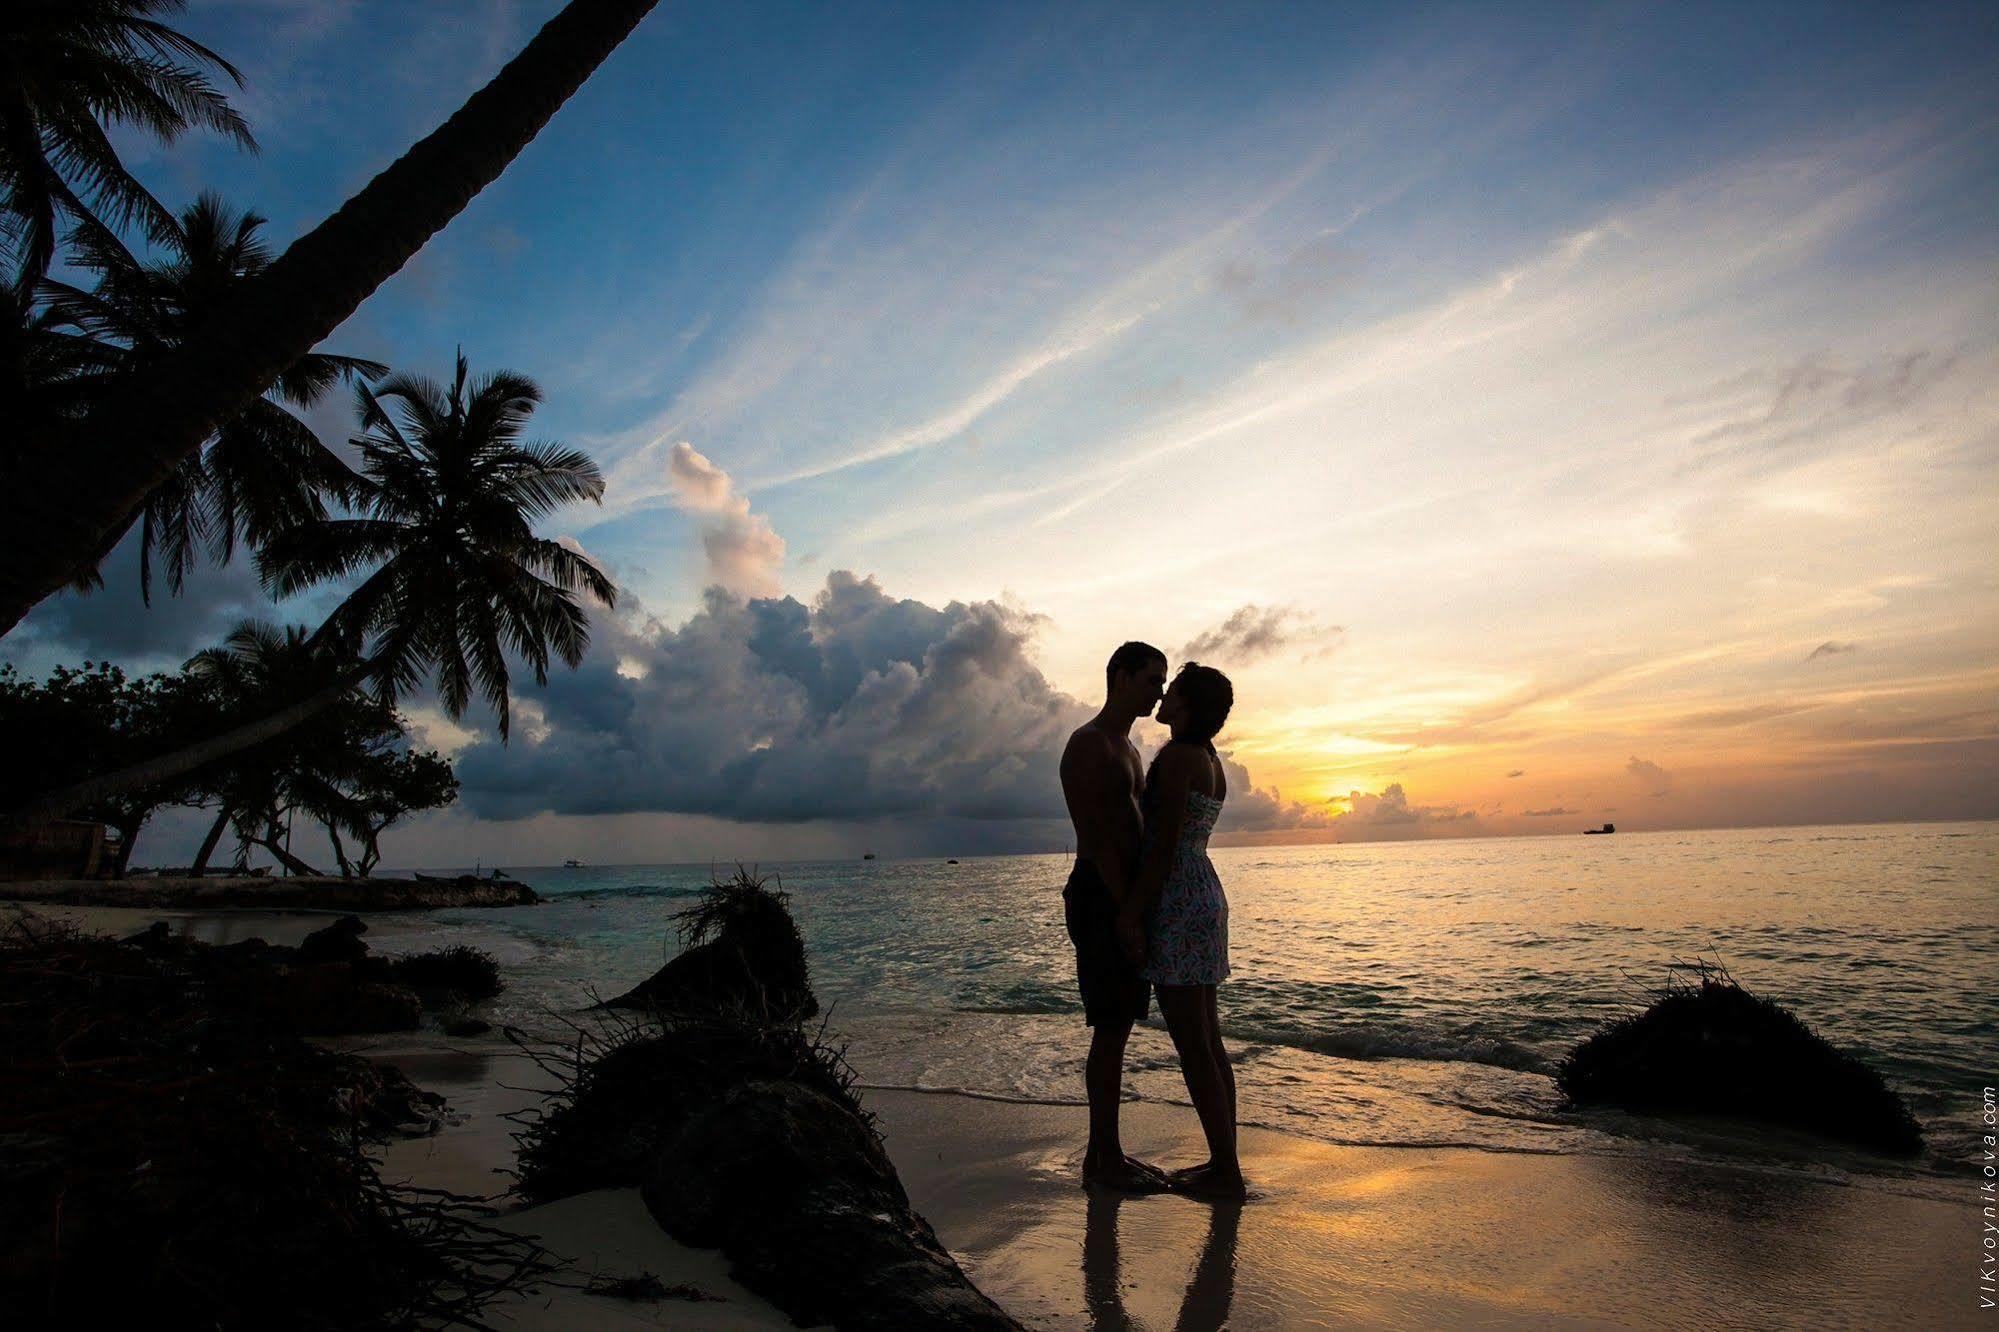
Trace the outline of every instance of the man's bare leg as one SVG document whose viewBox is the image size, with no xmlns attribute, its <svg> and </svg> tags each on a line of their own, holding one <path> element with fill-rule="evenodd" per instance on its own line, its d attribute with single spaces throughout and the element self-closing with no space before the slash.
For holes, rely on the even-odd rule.
<svg viewBox="0 0 1999 1332">
<path fill-rule="evenodd" d="M 1090 1114 L 1090 1134 L 1083 1167 L 1084 1182 L 1137 1192 L 1156 1192 L 1167 1186 L 1164 1174 L 1158 1168 L 1126 1154 L 1121 1146 L 1120 1119 L 1123 1061 L 1132 1026 L 1130 1022 L 1120 1024 L 1100 1023 L 1092 1028 L 1092 1042 L 1086 1062 L 1086 1088 Z"/>
</svg>

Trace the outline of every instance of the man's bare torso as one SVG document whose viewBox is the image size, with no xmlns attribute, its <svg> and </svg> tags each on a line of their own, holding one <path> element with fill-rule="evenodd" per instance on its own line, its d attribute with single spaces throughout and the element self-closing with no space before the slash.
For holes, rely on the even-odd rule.
<svg viewBox="0 0 1999 1332">
<path fill-rule="evenodd" d="M 1128 737 L 1101 726 L 1094 719 L 1071 734 L 1062 759 L 1061 776 L 1065 799 L 1076 834 L 1078 859 L 1091 862 L 1117 897 L 1131 876 L 1136 870 L 1143 823 L 1138 800 L 1144 774 L 1138 753 Z"/>
</svg>

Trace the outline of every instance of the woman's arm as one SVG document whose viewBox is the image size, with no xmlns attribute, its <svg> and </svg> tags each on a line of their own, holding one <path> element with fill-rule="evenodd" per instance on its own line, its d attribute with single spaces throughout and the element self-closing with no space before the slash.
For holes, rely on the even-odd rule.
<svg viewBox="0 0 1999 1332">
<path fill-rule="evenodd" d="M 1153 817 L 1145 829 L 1145 851 L 1120 913 L 1119 932 L 1128 953 L 1134 954 L 1134 961 L 1143 961 L 1144 923 L 1170 871 L 1184 822 L 1194 773 L 1193 761 L 1196 756 L 1184 746 L 1165 750 L 1157 765 L 1158 797 L 1153 803 Z"/>
</svg>

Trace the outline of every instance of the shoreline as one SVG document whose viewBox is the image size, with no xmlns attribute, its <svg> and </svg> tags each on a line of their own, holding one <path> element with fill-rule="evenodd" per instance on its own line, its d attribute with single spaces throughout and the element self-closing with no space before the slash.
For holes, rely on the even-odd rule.
<svg viewBox="0 0 1999 1332">
<path fill-rule="evenodd" d="M 1084 1108 L 986 1099 L 955 1091 L 875 1089 L 865 1094 L 912 1203 L 981 1290 L 1031 1327 L 1059 1329 L 1130 1325 L 1255 1329 L 1301 1326 L 1471 1326 L 1954 1325 L 1952 1252 L 1976 1229 L 1971 1210 L 1941 1201 L 1709 1162 L 1487 1151 L 1479 1148 L 1338 1146 L 1279 1129 L 1241 1129 L 1253 1201 L 1233 1209 L 1178 1196 L 1115 1197 L 1080 1187 Z M 496 1326 L 789 1326 L 780 1314 L 729 1280 L 723 1256 L 672 1242 L 629 1190 L 606 1190 L 501 1213 L 495 1225 L 540 1237 L 580 1274 L 625 1275 L 636 1260 L 670 1283 L 683 1280 L 725 1297 L 727 1303 L 633 1305 L 562 1288 L 514 1298 L 492 1311 Z M 421 1185 L 491 1193 L 503 1188 L 512 1145 L 503 1115 L 539 1094 L 524 1083 L 529 1062 L 509 1045 L 486 1038 L 453 1043 L 419 1034 L 349 1044 L 450 1099 L 453 1121 L 435 1136 L 390 1144 L 383 1169 Z M 1123 1107 L 1127 1149 L 1171 1166 L 1203 1155 L 1193 1112 L 1182 1106 L 1136 1101 Z"/>
<path fill-rule="evenodd" d="M 1843 1180 L 1657 1153 L 1516 1153 L 1473 1146 L 1334 1144 L 1290 1130 L 1244 1126 L 1241 1141 L 1256 1200 L 1242 1209 L 1217 1209 L 1184 1197 L 1108 1198 L 1078 1187 L 1086 1109 L 938 1088 L 897 1088 L 876 1077 L 865 1093 L 911 1201 L 978 1287 L 1034 1328 L 1176 1324 L 1199 1327 L 1381 1326 L 1880 1325 L 1950 1326 L 1958 1321 L 1953 1254 L 1976 1238 L 1973 1208 Z M 789 1327 L 775 1307 L 729 1280 L 723 1255 L 677 1244 L 652 1219 L 634 1190 L 599 1190 L 528 1208 L 502 1200 L 494 1225 L 537 1238 L 569 1263 L 558 1284 L 509 1297 L 487 1315 L 495 1327 Z M 437 1135 L 391 1142 L 379 1152 L 385 1176 L 468 1194 L 499 1195 L 515 1157 L 507 1113 L 541 1097 L 529 1060 L 499 1036 L 454 1039 L 423 1031 L 338 1041 L 448 1098 L 449 1119 Z M 1166 1101 L 1129 1101 L 1123 1110 L 1127 1149 L 1174 1166 L 1202 1156 L 1192 1110 Z M 191 932 L 273 939 L 308 929 L 324 917 L 238 911 L 173 911 Z M 590 1280 L 646 1273 L 722 1296 L 720 1302 L 623 1301 L 583 1289 Z M 118 932 L 155 918 L 133 905 L 51 911 L 85 928 Z M 455 927 L 405 915 L 381 942 L 449 933 Z"/>
<path fill-rule="evenodd" d="M 454 880 L 350 879 L 334 876 L 290 876 L 207 875 L 143 877 L 110 880 L 64 879 L 0 881 L 0 901 L 32 905 L 123 907 L 143 909 L 301 909 L 370 912 L 416 911 L 463 907 L 497 907 L 531 905 L 542 900 L 531 887 L 518 881 L 463 878 Z"/>
</svg>

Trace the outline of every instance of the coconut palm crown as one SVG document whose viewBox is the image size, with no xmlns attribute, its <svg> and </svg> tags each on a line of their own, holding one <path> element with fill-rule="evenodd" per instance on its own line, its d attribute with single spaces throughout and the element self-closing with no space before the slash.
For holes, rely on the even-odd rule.
<svg viewBox="0 0 1999 1332">
<path fill-rule="evenodd" d="M 389 367 L 359 358 L 312 351 L 282 371 L 269 391 L 219 427 L 204 448 L 184 458 L 141 510 L 140 585 L 149 602 L 155 554 L 164 560 L 166 584 L 177 595 L 198 550 L 205 546 L 217 565 L 229 562 L 240 539 L 255 548 L 282 529 L 327 517 L 326 500 L 344 498 L 356 476 L 293 410 L 311 407 L 337 384 L 381 377 Z M 154 259 L 137 260 L 103 227 L 86 222 L 74 233 L 72 262 L 97 276 L 91 291 L 55 279 L 42 282 L 46 319 L 88 341 L 106 368 L 94 381 L 73 380 L 69 388 L 91 390 L 171 352 L 243 283 L 268 267 L 271 255 L 259 234 L 267 219 L 231 207 L 214 193 L 205 193 L 165 225 Z M 94 587 L 99 581 L 93 568 L 78 583 Z"/>
<path fill-rule="evenodd" d="M 9 0 L 0 6 L 0 242 L 18 264 L 15 286 L 29 292 L 50 267 L 60 224 L 94 220 L 115 230 L 137 222 L 150 233 L 162 233 L 172 218 L 120 161 L 107 133 L 108 125 L 131 125 L 169 143 L 192 128 L 215 130 L 248 149 L 256 146 L 248 126 L 210 76 L 219 75 L 240 88 L 239 72 L 212 50 L 163 23 L 159 16 L 182 12 L 186 0 Z"/>
<path fill-rule="evenodd" d="M 494 710 L 503 741 L 509 736 L 509 653 L 527 664 L 538 683 L 545 683 L 551 653 L 572 667 L 579 664 L 589 637 L 580 591 L 609 607 L 615 604 L 615 585 L 579 550 L 533 533 L 533 521 L 574 500 L 601 502 L 604 481 L 594 462 L 578 449 L 520 438 L 542 394 L 526 376 L 503 370 L 472 381 L 462 352 L 450 386 L 407 373 L 357 388 L 361 433 L 350 442 L 359 450 L 362 484 L 352 515 L 291 529 L 266 542 L 257 558 L 266 589 L 275 597 L 290 597 L 324 582 L 368 571 L 318 631 L 352 653 L 365 651 L 369 677 L 385 702 L 433 677 L 440 703 L 453 718 L 461 717 L 475 689 Z"/>
</svg>

